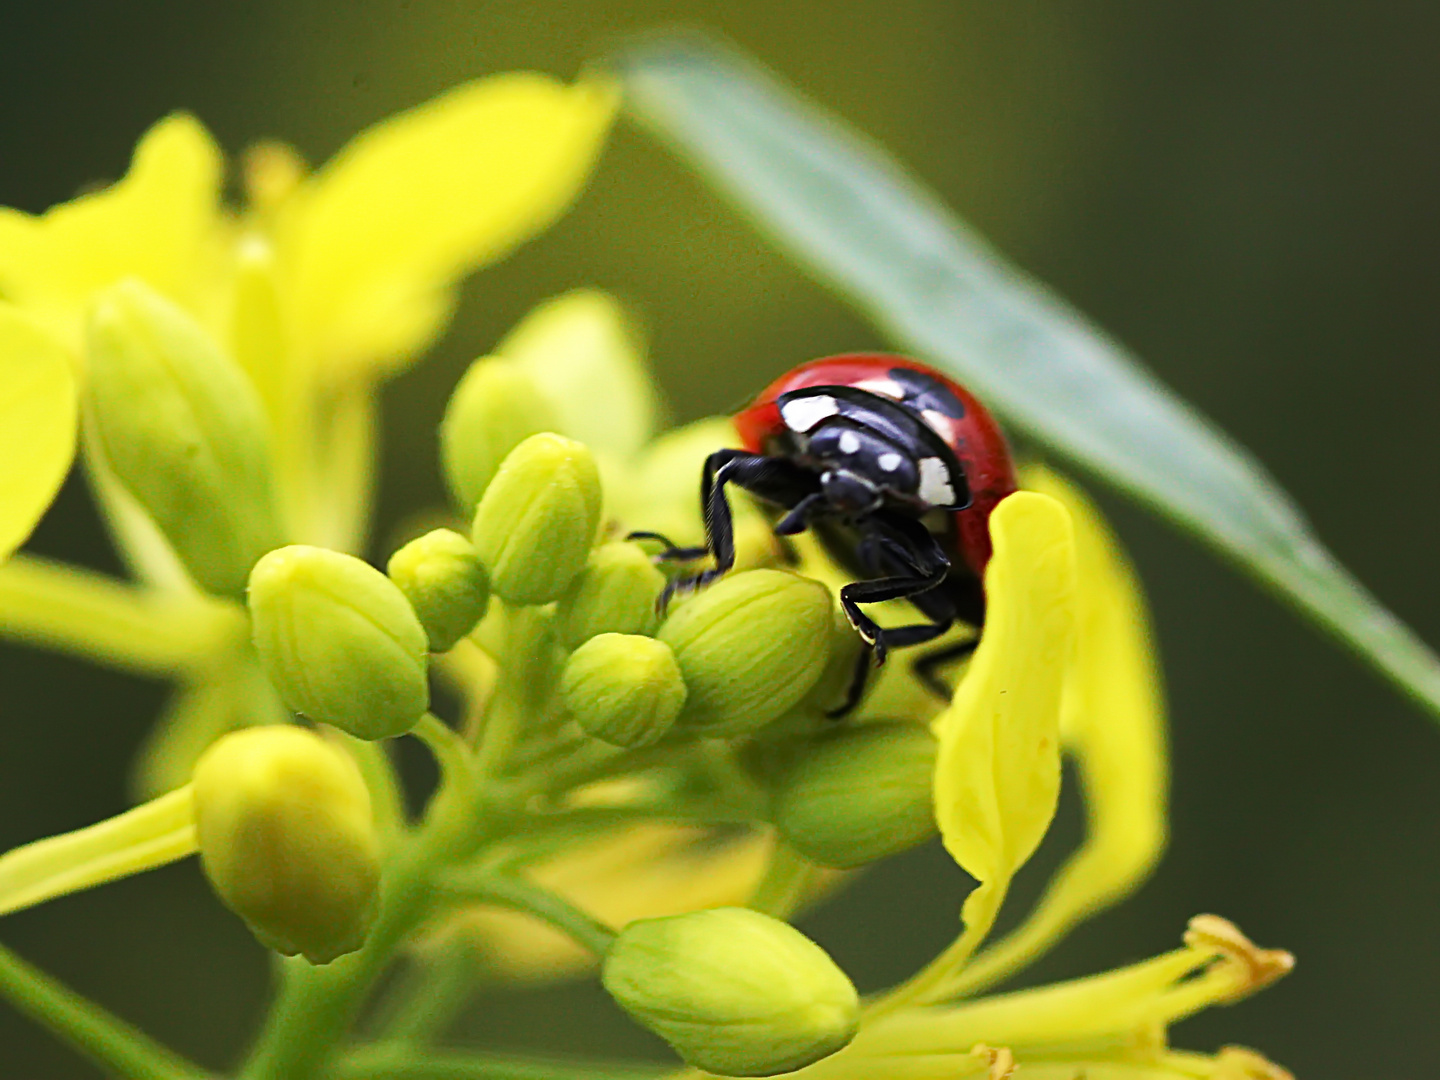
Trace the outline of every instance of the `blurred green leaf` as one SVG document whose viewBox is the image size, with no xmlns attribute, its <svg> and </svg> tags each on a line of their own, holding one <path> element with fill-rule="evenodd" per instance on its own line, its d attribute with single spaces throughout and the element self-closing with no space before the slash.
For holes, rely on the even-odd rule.
<svg viewBox="0 0 1440 1080">
<path fill-rule="evenodd" d="M 619 57 L 630 112 L 673 146 L 819 281 L 838 291 L 898 344 L 962 379 L 1016 428 L 1167 517 L 1249 571 L 1346 644 L 1432 712 L 1440 716 L 1440 659 L 1377 600 L 1319 543 L 1291 498 L 1247 451 L 1157 380 L 1128 352 L 1058 297 L 1008 263 L 883 151 L 731 49 L 689 35 L 653 40 Z"/>
</svg>

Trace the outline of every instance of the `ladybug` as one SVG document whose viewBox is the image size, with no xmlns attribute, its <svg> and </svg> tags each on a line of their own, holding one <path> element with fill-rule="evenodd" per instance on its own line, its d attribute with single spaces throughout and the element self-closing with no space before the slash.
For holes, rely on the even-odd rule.
<svg viewBox="0 0 1440 1080">
<path fill-rule="evenodd" d="M 708 541 L 702 548 L 677 548 L 656 533 L 631 534 L 667 543 L 659 559 L 686 560 L 713 555 L 714 568 L 673 580 L 661 604 L 677 591 L 698 588 L 727 572 L 734 564 L 733 522 L 725 488 L 734 483 L 774 509 L 774 533 L 783 537 L 812 529 L 828 553 L 857 580 L 840 589 L 842 609 L 865 643 L 847 699 L 833 715 L 843 715 L 859 702 L 872 660 L 882 664 L 889 649 L 925 643 L 943 635 L 958 619 L 981 628 L 985 613 L 983 574 L 991 553 L 988 519 L 995 505 L 1018 488 L 1010 454 L 996 421 L 969 392 L 937 371 L 915 360 L 894 355 L 854 354 L 822 358 L 798 366 L 771 384 L 733 418 L 742 448 L 718 450 L 705 460 L 700 491 Z M 882 629 L 860 607 L 903 597 L 929 621 Z M 950 692 L 934 673 L 939 665 L 974 651 L 974 640 L 923 656 L 915 665 L 918 676 L 944 697 Z"/>
</svg>

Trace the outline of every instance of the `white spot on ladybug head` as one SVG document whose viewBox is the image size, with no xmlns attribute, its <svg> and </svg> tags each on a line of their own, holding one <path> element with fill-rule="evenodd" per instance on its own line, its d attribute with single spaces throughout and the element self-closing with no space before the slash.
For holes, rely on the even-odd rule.
<svg viewBox="0 0 1440 1080">
<path fill-rule="evenodd" d="M 929 457 L 919 460 L 920 481 L 918 497 L 931 506 L 952 506 L 956 501 L 956 495 L 950 480 L 949 472 L 945 464 L 940 458 Z"/>
<path fill-rule="evenodd" d="M 905 388 L 895 381 L 887 378 L 877 378 L 854 383 L 855 388 L 889 398 L 896 401 L 902 401 L 905 397 Z"/>
<path fill-rule="evenodd" d="M 956 422 L 944 413 L 931 409 L 926 409 L 921 413 L 921 417 L 928 426 L 939 434 L 943 439 L 950 440 Z"/>
<path fill-rule="evenodd" d="M 839 404 L 833 396 L 821 394 L 794 398 L 786 401 L 780 406 L 782 418 L 789 429 L 795 432 L 808 432 L 824 420 L 839 413 Z"/>
<path fill-rule="evenodd" d="M 903 461 L 902 455 L 893 452 L 881 454 L 878 459 L 879 467 L 886 472 L 893 472 L 900 468 Z"/>
<path fill-rule="evenodd" d="M 859 451 L 861 444 L 860 440 L 857 434 L 848 430 L 841 433 L 838 443 L 839 449 L 843 455 L 852 455 Z"/>
</svg>

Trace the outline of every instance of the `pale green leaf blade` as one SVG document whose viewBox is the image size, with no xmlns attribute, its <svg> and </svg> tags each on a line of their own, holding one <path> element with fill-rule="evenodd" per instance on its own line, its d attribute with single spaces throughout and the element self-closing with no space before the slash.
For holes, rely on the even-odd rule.
<svg viewBox="0 0 1440 1080">
<path fill-rule="evenodd" d="M 1134 357 L 1062 300 L 1010 264 L 902 169 L 891 157 L 746 59 L 714 43 L 688 36 L 651 43 L 620 58 L 630 112 L 672 145 L 813 275 L 867 314 L 896 344 L 960 378 L 1016 428 L 1177 523 L 1250 572 L 1351 648 L 1435 714 L 1440 715 L 1440 659 L 1348 573 L 1316 538 L 1291 498 L 1249 453 L 1155 378 Z"/>
<path fill-rule="evenodd" d="M 62 345 L 15 308 L 0 304 L 0 464 L 0 562 L 25 541 L 52 501 L 73 460 L 76 434 L 77 390 L 70 357 Z"/>
</svg>

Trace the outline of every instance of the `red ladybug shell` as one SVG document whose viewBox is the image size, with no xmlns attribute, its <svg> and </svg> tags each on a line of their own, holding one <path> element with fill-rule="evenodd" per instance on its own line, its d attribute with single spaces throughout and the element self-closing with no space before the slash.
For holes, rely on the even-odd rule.
<svg viewBox="0 0 1440 1080">
<path fill-rule="evenodd" d="M 846 354 L 814 360 L 798 366 L 776 380 L 732 419 L 744 449 L 757 454 L 772 453 L 774 441 L 786 431 L 778 405 L 781 394 L 821 386 L 844 386 L 868 391 L 906 405 L 954 451 L 968 482 L 973 502 L 965 509 L 952 512 L 956 548 L 976 577 L 982 577 L 992 551 L 987 519 L 995 506 L 1018 487 L 1008 447 L 993 417 L 968 391 L 932 368 L 907 357 L 882 354 Z"/>
</svg>

